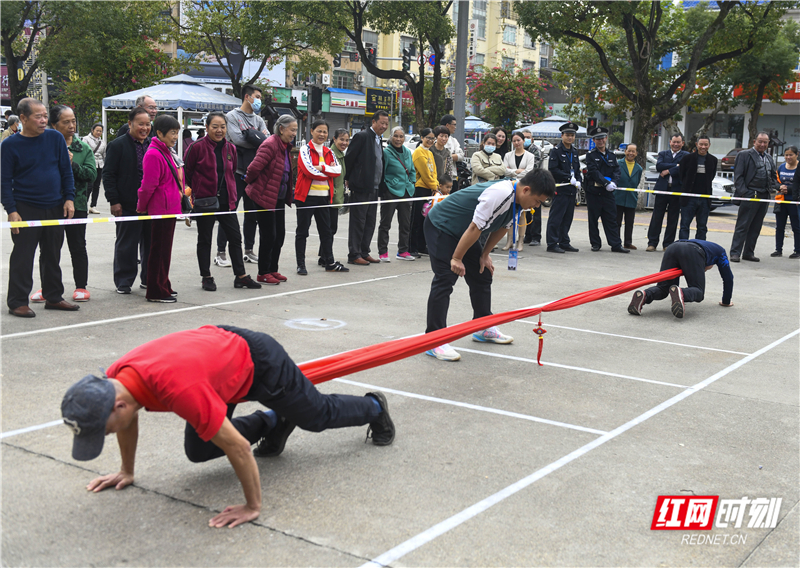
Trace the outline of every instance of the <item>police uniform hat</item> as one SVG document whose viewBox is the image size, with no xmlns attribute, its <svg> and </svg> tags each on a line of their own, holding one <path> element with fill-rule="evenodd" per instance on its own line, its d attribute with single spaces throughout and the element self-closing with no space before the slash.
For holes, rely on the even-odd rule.
<svg viewBox="0 0 800 568">
<path fill-rule="evenodd" d="M 594 127 L 588 130 L 588 134 L 592 139 L 607 137 L 610 129 L 603 127 Z"/>
<path fill-rule="evenodd" d="M 579 126 L 573 122 L 567 122 L 559 127 L 560 133 L 571 133 L 576 134 L 579 128 Z"/>
</svg>

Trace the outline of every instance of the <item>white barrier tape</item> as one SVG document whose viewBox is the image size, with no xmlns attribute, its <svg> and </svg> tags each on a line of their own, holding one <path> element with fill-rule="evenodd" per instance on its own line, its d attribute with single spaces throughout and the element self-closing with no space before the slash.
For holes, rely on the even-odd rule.
<svg viewBox="0 0 800 568">
<path fill-rule="evenodd" d="M 729 200 L 773 203 L 782 204 L 795 204 L 800 205 L 800 202 L 784 200 L 780 201 L 773 199 L 745 198 L 741 197 L 712 195 L 664 191 L 660 190 L 652 190 L 633 188 L 626 188 L 616 187 L 617 190 L 633 192 L 649 193 L 667 195 L 680 196 L 697 197 L 724 200 Z M 567 183 L 560 183 L 555 186 L 560 187 L 570 186 L 573 184 Z"/>
<path fill-rule="evenodd" d="M 34 220 L 9 222 L 9 221 L 0 222 L 0 229 L 77 225 L 97 223 L 116 223 L 132 221 L 138 221 L 175 218 L 180 219 L 199 217 L 274 211 L 278 211 L 282 209 L 256 209 L 258 210 L 211 212 L 203 212 L 199 213 L 129 216 L 111 217 L 68 219 Z M 365 205 L 433 200 L 434 196 L 428 197 L 418 197 L 339 204 L 332 204 L 304 207 L 302 209 L 309 209 L 339 207 L 348 207 Z"/>
</svg>

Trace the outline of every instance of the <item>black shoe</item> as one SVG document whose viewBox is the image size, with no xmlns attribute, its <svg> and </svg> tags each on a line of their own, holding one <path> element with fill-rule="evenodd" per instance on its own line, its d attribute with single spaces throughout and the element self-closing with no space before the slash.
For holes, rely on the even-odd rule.
<svg viewBox="0 0 800 568">
<path fill-rule="evenodd" d="M 332 264 L 325 267 L 326 272 L 349 272 L 349 269 L 344 266 L 339 262 L 337 261 Z"/>
<path fill-rule="evenodd" d="M 742 260 L 744 260 L 754 262 L 760 262 L 760 258 L 756 257 L 752 255 L 741 256 Z"/>
<path fill-rule="evenodd" d="M 307 269 L 306 269 L 305 265 L 299 265 L 297 268 L 296 273 L 299 275 L 307 275 L 308 273 Z"/>
<path fill-rule="evenodd" d="M 627 309 L 629 314 L 634 315 L 641 315 L 642 309 L 645 302 L 645 294 L 641 291 L 636 291 Z"/>
<path fill-rule="evenodd" d="M 533 240 L 528 244 L 531 246 L 540 246 L 541 244 L 541 242 L 537 240 Z"/>
<path fill-rule="evenodd" d="M 612 247 L 611 251 L 613 252 L 620 253 L 629 253 L 630 251 L 631 250 L 626 248 L 619 246 L 621 247 Z"/>
<path fill-rule="evenodd" d="M 800 253 L 796 252 L 795 252 L 790 255 L 789 256 L 788 258 L 792 259 L 796 259 L 800 258 Z"/>
<path fill-rule="evenodd" d="M 140 289 L 147 289 L 147 285 L 142 283 L 139 286 Z"/>
<path fill-rule="evenodd" d="M 731 256 L 729 259 L 730 262 L 740 263 L 740 257 L 738 256 Z"/>
<path fill-rule="evenodd" d="M 116 289 L 117 294 L 122 294 L 126 295 L 131 294 L 131 288 L 126 286 L 127 287 L 120 287 Z"/>
<path fill-rule="evenodd" d="M 373 398 L 378 401 L 382 409 L 381 413 L 374 421 L 370 423 L 367 433 L 367 440 L 371 437 L 374 445 L 383 446 L 390 445 L 393 441 L 395 437 L 395 427 L 389 415 L 388 407 L 388 403 L 384 394 L 380 392 L 372 392 L 365 395 Z"/>
<path fill-rule="evenodd" d="M 669 294 L 672 302 L 671 311 L 676 318 L 683 318 L 685 309 L 684 299 L 682 289 L 674 285 L 669 287 Z"/>
<path fill-rule="evenodd" d="M 592 253 L 593 252 L 596 252 L 600 250 L 601 248 L 601 246 L 597 245 L 598 246 L 593 245 L 591 248 Z"/>
<path fill-rule="evenodd" d="M 580 250 L 568 244 L 567 245 L 561 244 L 560 247 L 562 249 L 566 252 L 575 252 L 576 254 Z"/>
<path fill-rule="evenodd" d="M 776 251 L 772 253 L 771 252 L 770 257 L 781 257 L 782 255 L 782 251 Z"/>
<path fill-rule="evenodd" d="M 321 266 L 325 266 L 326 264 L 322 257 L 321 257 L 319 258 L 318 259 L 318 265 Z"/>
<path fill-rule="evenodd" d="M 289 436 L 295 428 L 295 424 L 282 417 L 279 416 L 277 425 L 264 436 L 253 451 L 254 457 L 276 457 L 282 453 L 285 447 L 286 442 Z"/>
<path fill-rule="evenodd" d="M 558 246 L 553 246 L 555 247 L 549 247 L 545 250 L 548 252 L 555 253 L 565 253 L 565 252 L 562 248 Z"/>
<path fill-rule="evenodd" d="M 410 252 L 409 254 L 413 256 L 418 259 L 422 257 L 422 255 L 418 252 Z"/>
<path fill-rule="evenodd" d="M 210 291 L 216 291 L 217 289 L 215 282 L 213 277 L 202 277 L 202 286 L 203 290 Z"/>
<path fill-rule="evenodd" d="M 170 293 L 170 294 L 173 298 L 177 298 L 178 294 L 176 291 L 172 290 Z"/>
<path fill-rule="evenodd" d="M 242 278 L 236 277 L 234 280 L 234 288 L 240 289 L 243 288 L 254 289 L 258 289 L 262 288 L 262 285 L 253 280 L 249 275 L 246 275 Z"/>
<path fill-rule="evenodd" d="M 163 303 L 176 303 L 177 301 L 175 297 L 169 296 L 171 297 L 156 299 L 147 299 L 148 302 Z"/>
<path fill-rule="evenodd" d="M 526 237 L 526 238 L 523 239 L 523 244 L 531 244 L 532 240 L 531 239 Z"/>
</svg>

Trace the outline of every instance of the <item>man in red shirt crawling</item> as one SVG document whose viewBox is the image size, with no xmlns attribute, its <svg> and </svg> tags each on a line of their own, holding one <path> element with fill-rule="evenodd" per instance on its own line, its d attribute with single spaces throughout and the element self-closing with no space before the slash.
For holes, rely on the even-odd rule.
<svg viewBox="0 0 800 568">
<path fill-rule="evenodd" d="M 62 402 L 63 421 L 74 431 L 73 458 L 82 461 L 94 459 L 102 452 L 105 435 L 116 432 L 122 460 L 121 471 L 93 479 L 86 489 L 96 492 L 112 486 L 119 490 L 133 483 L 135 455 L 138 437 L 138 411 L 142 408 L 152 411 L 174 412 L 186 420 L 184 447 L 190 462 L 202 462 L 227 455 L 243 488 L 246 504 L 227 507 L 208 522 L 211 527 L 233 526 L 257 519 L 261 508 L 261 485 L 255 457 L 274 457 L 282 452 L 288 437 L 296 426 L 309 431 L 319 432 L 327 429 L 369 424 L 367 435 L 379 446 L 392 444 L 395 434 L 385 395 L 379 392 L 369 393 L 362 397 L 320 393 L 273 338 L 265 334 L 235 327 L 208 325 L 198 329 L 174 333 L 146 343 L 124 355 L 108 369 L 107 378 L 86 376 L 69 388 Z M 272 409 L 234 418 L 233 412 L 238 402 L 257 401 Z M 251 453 L 251 445 L 257 442 L 259 446 Z"/>
</svg>

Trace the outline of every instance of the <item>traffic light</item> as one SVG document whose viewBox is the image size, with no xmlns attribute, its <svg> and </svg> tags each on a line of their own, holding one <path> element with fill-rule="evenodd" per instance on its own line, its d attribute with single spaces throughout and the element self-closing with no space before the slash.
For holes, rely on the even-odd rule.
<svg viewBox="0 0 800 568">
<path fill-rule="evenodd" d="M 376 66 L 377 66 L 376 48 L 372 47 L 368 47 L 365 51 L 366 51 L 367 58 L 369 62 Z"/>
<path fill-rule="evenodd" d="M 587 118 L 587 131 L 592 128 L 593 128 L 597 127 L 598 123 L 598 119 L 595 117 L 589 117 L 591 118 Z"/>
<path fill-rule="evenodd" d="M 312 115 L 320 113 L 322 109 L 322 89 L 318 87 L 314 86 L 311 88 L 309 109 Z"/>
<path fill-rule="evenodd" d="M 338 53 L 333 56 L 333 68 L 337 68 L 341 67 L 341 53 Z"/>
<path fill-rule="evenodd" d="M 409 71 L 411 62 L 411 50 L 405 47 L 402 51 L 402 71 Z"/>
</svg>

